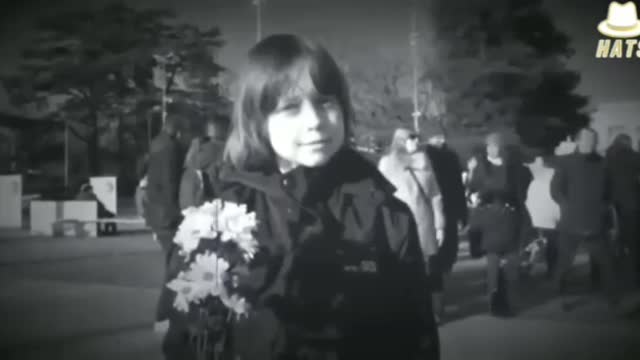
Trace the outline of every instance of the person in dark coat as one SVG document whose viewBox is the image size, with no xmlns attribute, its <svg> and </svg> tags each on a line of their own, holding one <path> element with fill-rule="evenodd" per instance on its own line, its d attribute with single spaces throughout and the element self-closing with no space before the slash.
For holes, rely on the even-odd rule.
<svg viewBox="0 0 640 360">
<path fill-rule="evenodd" d="M 181 143 L 179 142 L 180 130 L 176 118 L 168 116 L 160 134 L 153 139 L 150 148 L 147 167 L 147 177 L 145 218 L 153 233 L 154 237 L 162 248 L 165 258 L 165 263 L 168 268 L 174 254 L 175 246 L 173 242 L 173 238 L 182 218 L 179 203 L 179 184 L 182 172 L 184 156 Z M 168 325 L 168 312 L 171 305 L 166 296 L 160 296 L 156 317 L 156 330 L 164 330 Z"/>
<path fill-rule="evenodd" d="M 567 275 L 573 264 L 579 245 L 584 244 L 587 248 L 591 258 L 597 265 L 603 281 L 605 294 L 611 306 L 615 309 L 620 299 L 618 284 L 615 276 L 612 253 L 607 238 L 607 224 L 606 220 L 612 204 L 609 181 L 604 160 L 596 151 L 597 141 L 597 134 L 592 128 L 583 128 L 577 135 L 577 152 L 557 158 L 556 171 L 551 183 L 551 193 L 554 199 L 560 206 L 561 217 L 558 226 L 559 235 L 555 282 L 557 294 L 562 298 L 562 306 L 564 310 L 570 310 L 571 304 L 565 300 Z"/>
<path fill-rule="evenodd" d="M 518 283 L 520 259 L 519 251 L 522 243 L 522 229 L 526 211 L 524 205 L 526 181 L 524 179 L 526 172 L 524 166 L 506 153 L 504 141 L 500 134 L 494 133 L 488 136 L 486 140 L 486 157 L 472 162 L 469 187 L 471 192 L 477 194 L 478 206 L 470 220 L 470 226 L 481 231 L 483 247 L 487 255 L 488 294 L 490 311 L 493 315 L 504 316 L 510 316 L 514 315 L 519 302 L 517 289 Z M 503 259 L 506 263 L 504 270 L 504 282 L 500 281 L 501 268 L 500 264 Z"/>
<path fill-rule="evenodd" d="M 450 274 L 457 259 L 459 244 L 458 232 L 467 224 L 468 211 L 464 186 L 462 180 L 462 167 L 458 155 L 446 144 L 446 138 L 443 133 L 437 134 L 432 133 L 426 148 L 426 152 L 432 164 L 436 179 L 441 191 L 442 197 L 445 221 L 444 241 L 438 250 L 436 257 L 440 271 L 444 274 Z M 434 306 L 441 317 L 444 315 L 444 299 L 434 299 Z"/>
<path fill-rule="evenodd" d="M 136 206 L 137 214 L 144 219 L 147 219 L 144 211 L 147 206 L 146 203 L 148 199 L 147 198 L 146 190 L 147 186 L 147 175 L 148 157 L 148 153 L 145 153 L 138 162 L 136 167 L 136 171 L 138 182 L 135 193 L 134 198 Z"/>
<path fill-rule="evenodd" d="M 341 71 L 328 52 L 318 45 L 291 35 L 271 35 L 255 45 L 249 53 L 249 62 L 240 83 L 233 128 L 226 146 L 217 198 L 246 205 L 249 211 L 255 212 L 259 226 L 254 234 L 260 246 L 250 269 L 238 272 L 238 288 L 252 306 L 248 316 L 231 321 L 231 358 L 247 360 L 315 359 L 320 360 L 385 359 L 439 359 L 438 331 L 432 313 L 426 272 L 418 239 L 416 223 L 408 207 L 394 197 L 394 188 L 378 171 L 376 166 L 348 147 L 351 119 L 349 93 Z M 189 360 L 194 358 L 186 341 L 189 328 L 176 316 L 163 343 L 163 351 L 167 359 Z"/>
<path fill-rule="evenodd" d="M 179 196 L 181 209 L 185 209 L 192 206 L 196 207 L 202 205 L 205 200 L 213 196 L 217 175 L 217 168 L 221 162 L 224 149 L 224 143 L 226 136 L 226 126 L 216 121 L 211 121 L 207 123 L 206 135 L 202 137 L 197 137 L 193 139 L 189 150 L 185 159 L 185 166 L 180 185 L 180 192 Z"/>
<path fill-rule="evenodd" d="M 628 253 L 631 260 L 634 284 L 640 288 L 640 240 L 636 215 L 640 210 L 639 195 L 640 165 L 640 155 L 632 149 L 632 138 L 626 134 L 620 134 L 615 138 L 606 155 L 606 161 L 608 176 L 611 181 L 611 195 L 618 219 L 619 232 L 617 244 L 622 253 Z"/>
</svg>

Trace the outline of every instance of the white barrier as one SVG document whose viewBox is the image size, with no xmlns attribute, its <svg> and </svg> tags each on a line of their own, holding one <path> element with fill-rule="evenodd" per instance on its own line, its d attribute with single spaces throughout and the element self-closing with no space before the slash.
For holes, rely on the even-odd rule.
<svg viewBox="0 0 640 360">
<path fill-rule="evenodd" d="M 104 176 L 102 177 L 90 177 L 90 183 L 94 192 L 99 200 L 101 201 L 105 208 L 115 215 L 117 215 L 117 178 L 112 176 Z"/>
<path fill-rule="evenodd" d="M 22 180 L 22 175 L 2 175 L 0 178 L 0 228 L 22 228 L 22 195 L 23 191 Z"/>
<path fill-rule="evenodd" d="M 31 202 L 30 211 L 30 232 L 35 235 L 56 236 L 70 236 L 93 237 L 97 237 L 97 203 L 94 201 L 41 201 L 37 200 Z"/>
</svg>

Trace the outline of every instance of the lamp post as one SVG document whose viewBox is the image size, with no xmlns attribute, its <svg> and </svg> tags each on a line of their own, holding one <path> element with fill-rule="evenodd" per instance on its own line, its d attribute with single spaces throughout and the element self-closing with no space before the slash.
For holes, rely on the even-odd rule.
<svg viewBox="0 0 640 360">
<path fill-rule="evenodd" d="M 65 121 L 64 124 L 64 177 L 64 181 L 65 189 L 68 189 L 69 185 L 69 167 L 70 169 L 69 162 L 69 126 L 67 121 Z"/>
<path fill-rule="evenodd" d="M 168 96 L 167 97 L 169 82 L 167 71 L 167 65 L 175 65 L 180 60 L 171 50 L 167 54 L 163 55 L 156 54 L 154 57 L 160 67 L 160 73 L 162 77 L 160 85 L 162 89 L 161 107 L 162 115 L 162 121 L 163 127 L 166 123 Z"/>
<path fill-rule="evenodd" d="M 253 0 L 252 3 L 256 8 L 256 34 L 257 42 L 261 41 L 262 35 L 262 4 L 264 0 Z"/>
<path fill-rule="evenodd" d="M 168 82 L 166 68 L 166 64 L 167 63 L 163 62 L 159 65 L 161 66 L 161 71 L 163 75 L 162 92 L 161 105 L 161 109 L 162 125 L 164 126 L 166 122 L 166 104 L 167 92 Z"/>
<path fill-rule="evenodd" d="M 412 98 L 414 110 L 412 114 L 413 120 L 414 131 L 419 133 L 420 131 L 419 121 L 421 114 L 418 103 L 418 75 L 417 52 L 417 43 L 418 37 L 416 11 L 417 13 L 416 2 L 415 0 L 412 3 L 413 5 L 411 9 L 411 25 L 409 39 L 410 51 L 410 55 L 412 63 L 412 79 L 413 85 Z"/>
</svg>

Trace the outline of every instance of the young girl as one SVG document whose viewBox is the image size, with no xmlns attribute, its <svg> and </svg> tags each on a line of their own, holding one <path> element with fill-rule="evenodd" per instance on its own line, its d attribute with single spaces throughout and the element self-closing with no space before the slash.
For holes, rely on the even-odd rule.
<svg viewBox="0 0 640 360">
<path fill-rule="evenodd" d="M 397 189 L 396 196 L 410 207 L 417 222 L 420 243 L 425 261 L 427 263 L 433 304 L 437 319 L 444 315 L 444 306 L 442 296 L 444 286 L 442 272 L 438 265 L 436 254 L 444 238 L 444 229 L 445 225 L 441 192 L 430 163 L 425 152 L 418 147 L 419 137 L 407 129 L 399 128 L 394 133 L 389 153 L 381 158 L 378 168 Z M 429 285 L 425 283 L 425 287 Z"/>
<path fill-rule="evenodd" d="M 414 220 L 408 207 L 393 197 L 394 189 L 369 161 L 347 146 L 353 120 L 348 89 L 342 73 L 327 51 L 316 44 L 292 35 L 273 35 L 261 41 L 250 50 L 246 67 L 242 72 L 231 134 L 225 148 L 225 163 L 220 173 L 219 197 L 225 200 L 246 204 L 250 211 L 255 211 L 260 225 L 255 234 L 261 247 L 248 272 L 239 273 L 238 287 L 252 307 L 248 317 L 234 321 L 232 331 L 234 358 L 245 360 L 310 359 L 439 359 L 439 342 L 427 290 L 424 285 L 426 276 Z M 185 328 L 172 324 L 163 345 L 166 358 L 186 360 L 194 356 L 189 352 Z"/>
</svg>

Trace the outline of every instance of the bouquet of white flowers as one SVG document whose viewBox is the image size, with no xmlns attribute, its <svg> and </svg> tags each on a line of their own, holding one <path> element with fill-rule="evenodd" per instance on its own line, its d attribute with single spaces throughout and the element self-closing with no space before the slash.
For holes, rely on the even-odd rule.
<svg viewBox="0 0 640 360">
<path fill-rule="evenodd" d="M 249 309 L 247 301 L 236 292 L 237 281 L 231 271 L 235 267 L 247 266 L 256 253 L 258 245 L 253 233 L 257 226 L 255 212 L 248 213 L 246 206 L 217 199 L 196 208 L 191 207 L 183 211 L 184 218 L 174 238 L 174 242 L 180 249 L 180 255 L 185 257 L 184 269 L 177 277 L 168 283 L 167 287 L 176 293 L 173 305 L 179 312 L 191 315 L 193 336 L 197 338 L 197 352 L 201 358 L 211 358 L 210 352 L 219 353 L 226 333 L 226 324 L 235 316 L 246 315 Z M 217 345 L 215 350 L 210 347 L 211 339 Z"/>
</svg>

